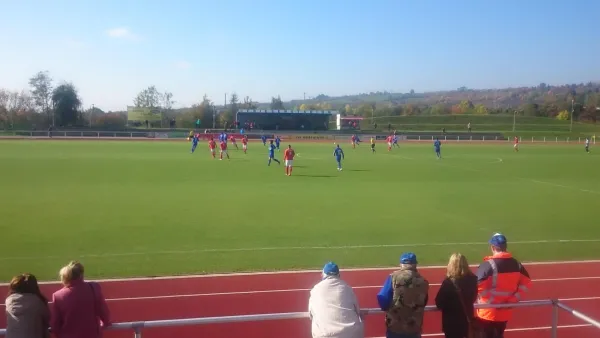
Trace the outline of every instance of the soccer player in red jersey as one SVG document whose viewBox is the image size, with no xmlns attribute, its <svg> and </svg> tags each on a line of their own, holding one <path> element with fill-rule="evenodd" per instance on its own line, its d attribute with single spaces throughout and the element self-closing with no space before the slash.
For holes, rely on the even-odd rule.
<svg viewBox="0 0 600 338">
<path fill-rule="evenodd" d="M 295 151 L 292 149 L 291 145 L 288 145 L 288 147 L 284 152 L 285 167 L 286 173 L 287 176 L 291 176 L 292 172 L 293 164 L 293 160 L 295 155 Z"/>
<path fill-rule="evenodd" d="M 518 146 L 519 148 L 519 141 L 518 137 L 515 136 L 514 139 L 514 148 L 517 153 L 519 151 Z"/>
<path fill-rule="evenodd" d="M 356 141 L 356 136 L 354 135 L 352 135 L 351 140 L 351 144 L 354 150 L 355 147 Z"/>
<path fill-rule="evenodd" d="M 392 147 L 392 137 L 391 135 L 386 138 L 386 139 L 388 146 L 388 151 L 391 151 Z"/>
<path fill-rule="evenodd" d="M 215 156 L 216 142 L 215 143 L 214 138 L 211 137 L 208 143 L 211 154 L 214 160 Z"/>
<path fill-rule="evenodd" d="M 239 146 L 238 148 L 235 137 L 232 135 L 230 138 L 230 139 L 232 143 L 236 148 L 236 150 L 239 150 Z"/>
<path fill-rule="evenodd" d="M 245 134 L 242 138 L 242 140 L 243 150 L 245 154 L 247 153 L 247 149 L 248 139 L 246 135 Z"/>
<path fill-rule="evenodd" d="M 229 160 L 230 158 L 227 152 L 227 145 L 226 141 L 221 141 L 220 146 L 220 160 L 224 159 L 223 158 L 223 154 L 225 154 Z"/>
</svg>

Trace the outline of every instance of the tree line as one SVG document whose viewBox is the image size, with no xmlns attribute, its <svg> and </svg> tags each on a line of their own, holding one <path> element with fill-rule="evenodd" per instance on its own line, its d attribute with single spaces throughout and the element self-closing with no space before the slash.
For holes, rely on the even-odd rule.
<svg viewBox="0 0 600 338">
<path fill-rule="evenodd" d="M 193 128 L 197 127 L 206 128 L 231 126 L 239 109 L 339 110 L 343 115 L 359 116 L 369 118 L 389 116 L 439 115 L 473 114 L 477 115 L 500 114 L 515 114 L 569 120 L 573 115 L 576 120 L 595 123 L 600 116 L 600 85 L 591 83 L 575 85 L 551 86 L 542 83 L 537 87 L 511 88 L 494 91 L 488 90 L 473 90 L 463 87 L 451 92 L 417 93 L 413 90 L 405 94 L 381 92 L 334 98 L 321 94 L 308 100 L 284 102 L 279 96 L 271 98 L 271 103 L 258 103 L 248 96 L 240 98 L 237 93 L 229 93 L 227 104 L 218 106 L 205 94 L 201 101 L 189 107 L 174 109 L 174 94 L 168 91 L 160 92 L 154 84 L 142 90 L 132 100 L 133 106 L 159 109 L 163 116 L 160 127 Z M 76 88 L 70 81 L 55 85 L 48 71 L 40 71 L 29 78 L 29 89 L 19 91 L 0 89 L 0 129 L 41 129 L 51 127 L 91 127 L 113 129 L 125 128 L 127 123 L 127 111 L 105 112 L 97 107 L 83 108 L 82 101 Z"/>
<path fill-rule="evenodd" d="M 72 83 L 68 82 L 64 82 L 55 86 L 52 79 L 47 71 L 40 71 L 29 79 L 29 90 L 16 91 L 12 91 L 5 89 L 0 89 L 0 126 L 7 128 L 12 128 L 16 126 L 23 126 L 36 128 L 43 128 L 49 126 L 64 126 L 77 124 L 82 119 L 81 102 L 78 92 Z"/>
</svg>

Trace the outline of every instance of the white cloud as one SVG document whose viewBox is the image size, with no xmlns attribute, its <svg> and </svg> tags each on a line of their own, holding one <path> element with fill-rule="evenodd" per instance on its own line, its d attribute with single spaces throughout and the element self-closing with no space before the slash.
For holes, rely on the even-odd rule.
<svg viewBox="0 0 600 338">
<path fill-rule="evenodd" d="M 174 66 L 178 69 L 185 70 L 190 68 L 191 66 L 191 64 L 189 62 L 185 61 L 177 61 Z"/>
<path fill-rule="evenodd" d="M 106 33 L 109 37 L 114 38 L 120 39 L 137 40 L 138 36 L 125 27 L 116 27 L 118 28 L 113 28 L 106 31 Z"/>
</svg>

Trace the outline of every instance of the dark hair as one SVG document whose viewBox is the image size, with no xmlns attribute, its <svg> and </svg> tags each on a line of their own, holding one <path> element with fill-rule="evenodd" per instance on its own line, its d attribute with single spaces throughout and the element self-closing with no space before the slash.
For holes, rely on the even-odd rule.
<svg viewBox="0 0 600 338">
<path fill-rule="evenodd" d="M 8 294 L 9 296 L 13 294 L 34 294 L 45 304 L 49 303 L 45 296 L 41 292 L 36 278 L 33 274 L 25 273 L 20 275 L 13 277 L 10 283 Z"/>
<path fill-rule="evenodd" d="M 503 252 L 507 251 L 507 244 L 500 244 L 498 245 L 492 245 L 493 247 L 497 249 L 497 251 L 499 251 Z"/>
</svg>

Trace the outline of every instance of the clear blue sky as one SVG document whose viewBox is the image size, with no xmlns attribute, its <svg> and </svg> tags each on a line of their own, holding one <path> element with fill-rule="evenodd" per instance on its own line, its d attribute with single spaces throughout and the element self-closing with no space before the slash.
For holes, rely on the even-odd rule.
<svg viewBox="0 0 600 338">
<path fill-rule="evenodd" d="M 475 88 L 493 88 L 524 85 L 576 83 L 600 80 L 600 23 L 600 0 L 553 1 L 523 0 L 518 1 L 444 0 L 322 0 L 318 1 L 256 0 L 251 1 L 151 0 L 46 1 L 21 0 L 3 2 L 0 27 L 0 88 L 19 89 L 27 87 L 28 78 L 39 70 L 48 70 L 56 81 L 71 81 L 76 85 L 86 106 L 93 104 L 105 110 L 123 110 L 141 89 L 154 84 L 158 89 L 172 91 L 179 107 L 200 101 L 204 93 L 220 104 L 225 93 L 237 92 L 240 97 L 249 96 L 256 101 L 268 101 L 271 96 L 281 95 L 283 101 L 321 94 L 336 95 L 385 90 L 402 92 L 453 89 L 463 86 Z"/>
</svg>

